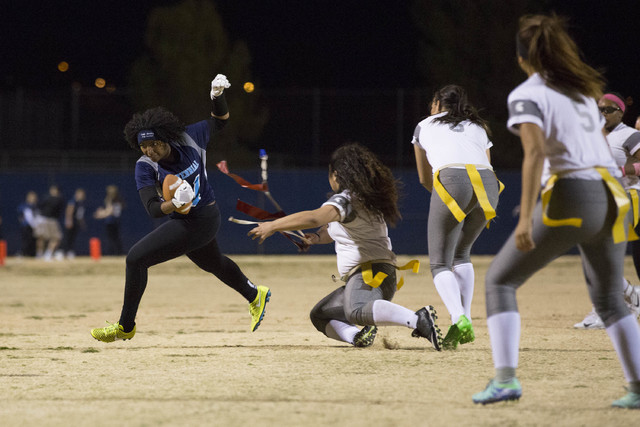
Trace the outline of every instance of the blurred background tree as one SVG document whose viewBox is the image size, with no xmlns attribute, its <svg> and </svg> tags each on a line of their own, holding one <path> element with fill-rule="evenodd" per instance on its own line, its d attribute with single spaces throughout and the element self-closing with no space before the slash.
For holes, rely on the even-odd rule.
<svg viewBox="0 0 640 427">
<path fill-rule="evenodd" d="M 516 63 L 515 42 L 518 20 L 513 18 L 528 13 L 537 13 L 545 10 L 549 2 L 545 0 L 509 0 L 504 2 L 489 0 L 413 0 L 412 15 L 418 33 L 417 58 L 419 71 L 424 80 L 424 86 L 432 87 L 434 91 L 447 84 L 458 84 L 466 89 L 471 102 L 481 110 L 481 115 L 490 122 L 494 146 L 492 162 L 496 168 L 520 168 L 522 152 L 520 143 L 506 128 L 508 113 L 506 100 L 510 91 L 527 78 Z"/>
<path fill-rule="evenodd" d="M 209 164 L 226 158 L 233 167 L 255 166 L 257 154 L 250 147 L 254 146 L 268 118 L 268 111 L 260 101 L 259 91 L 249 93 L 242 88 L 245 82 L 253 82 L 250 69 L 251 56 L 247 46 L 243 41 L 231 41 L 224 28 L 222 20 L 212 1 L 204 0 L 186 0 L 176 5 L 154 8 L 149 15 L 145 37 L 146 52 L 133 65 L 130 78 L 131 101 L 137 111 L 157 106 L 163 106 L 174 113 L 186 124 L 209 118 L 210 104 L 209 92 L 211 80 L 219 73 L 226 75 L 232 85 L 225 92 L 230 111 L 230 119 L 224 130 L 215 137 L 214 149 L 208 152 Z"/>
</svg>

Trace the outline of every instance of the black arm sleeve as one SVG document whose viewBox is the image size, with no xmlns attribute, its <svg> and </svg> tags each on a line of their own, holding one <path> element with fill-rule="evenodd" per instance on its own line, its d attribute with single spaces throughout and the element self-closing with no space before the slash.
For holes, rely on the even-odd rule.
<svg viewBox="0 0 640 427">
<path fill-rule="evenodd" d="M 166 215 L 162 212 L 161 207 L 162 201 L 159 196 L 155 186 L 147 186 L 139 189 L 139 194 L 143 205 L 148 214 L 153 218 L 160 218 Z"/>
<path fill-rule="evenodd" d="M 223 116 L 230 112 L 227 105 L 226 98 L 224 92 L 219 96 L 212 100 L 212 114 L 216 116 Z"/>
<path fill-rule="evenodd" d="M 210 131 L 211 135 L 223 129 L 226 125 L 228 121 L 229 120 L 223 120 L 216 118 L 212 117 L 206 120 L 209 122 Z"/>
</svg>

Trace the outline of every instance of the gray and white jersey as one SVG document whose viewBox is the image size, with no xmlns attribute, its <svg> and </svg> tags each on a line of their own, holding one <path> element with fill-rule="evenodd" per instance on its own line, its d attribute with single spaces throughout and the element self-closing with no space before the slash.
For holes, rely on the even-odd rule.
<svg viewBox="0 0 640 427">
<path fill-rule="evenodd" d="M 523 123 L 533 123 L 541 128 L 545 136 L 544 149 L 546 160 L 543 172 L 543 186 L 551 175 L 560 173 L 563 177 L 595 180 L 600 180 L 601 176 L 593 167 L 606 167 L 614 177 L 621 177 L 621 173 L 613 158 L 612 152 L 602 133 L 604 119 L 598 110 L 596 100 L 581 95 L 580 103 L 548 86 L 536 72 L 511 92 L 508 98 L 509 117 L 507 127 L 511 131 L 519 136 L 519 125 Z"/>
<path fill-rule="evenodd" d="M 388 228 L 383 218 L 362 216 L 353 210 L 350 194 L 347 190 L 334 195 L 322 205 L 332 205 L 338 210 L 340 216 L 339 220 L 328 224 L 328 232 L 334 241 L 337 260 L 338 271 L 341 276 L 345 275 L 353 268 L 365 262 L 376 260 L 385 260 L 394 265 L 396 258 L 392 250 L 391 242 L 388 236 Z"/>
<path fill-rule="evenodd" d="M 640 132 L 620 122 L 609 134 L 606 138 L 612 150 L 614 158 L 618 166 L 624 166 L 628 159 L 632 157 L 640 148 Z M 640 190 L 640 181 L 638 177 L 634 175 L 626 175 L 621 181 L 625 189 L 635 188 Z M 640 162 L 639 159 L 634 162 Z"/>
</svg>

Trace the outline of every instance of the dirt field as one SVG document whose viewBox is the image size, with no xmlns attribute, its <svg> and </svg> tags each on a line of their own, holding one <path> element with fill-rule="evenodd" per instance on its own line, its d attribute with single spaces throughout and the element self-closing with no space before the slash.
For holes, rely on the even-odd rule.
<svg viewBox="0 0 640 427">
<path fill-rule="evenodd" d="M 410 337 L 410 329 L 383 326 L 373 347 L 359 350 L 325 337 L 314 329 L 307 316 L 312 306 L 335 286 L 330 277 L 335 271 L 335 256 L 301 256 L 233 257 L 254 282 L 270 286 L 273 294 L 265 319 L 257 332 L 249 333 L 250 318 L 245 300 L 183 258 L 152 268 L 137 320 L 138 332 L 133 340 L 108 344 L 94 341 L 88 330 L 118 320 L 123 294 L 124 258 L 83 259 L 54 263 L 9 258 L 0 270 L 0 424 L 7 426 L 77 425 L 108 426 L 214 425 L 219 426 L 407 426 L 498 425 L 521 426 L 561 425 L 610 426 L 639 425 L 640 412 L 610 409 L 610 402 L 625 393 L 622 369 L 604 331 L 579 331 L 572 328 L 590 309 L 577 257 L 562 257 L 518 291 L 523 327 L 519 374 L 524 389 L 521 401 L 484 406 L 473 405 L 470 395 L 483 389 L 493 372 L 485 315 L 483 278 L 490 258 L 474 257 L 477 280 L 473 316 L 477 340 L 452 352 L 435 352 L 426 341 Z M 404 274 L 406 283 L 394 301 L 413 309 L 429 304 L 436 306 L 443 331 L 448 328 L 448 315 L 433 286 L 424 255 L 420 274 Z M 632 264 L 627 259 L 626 272 L 634 279 Z"/>
</svg>

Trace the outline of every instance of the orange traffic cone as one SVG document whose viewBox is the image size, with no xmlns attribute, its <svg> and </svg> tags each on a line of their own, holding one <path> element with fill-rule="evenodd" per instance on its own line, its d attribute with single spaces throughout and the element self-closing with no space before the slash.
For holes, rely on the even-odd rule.
<svg viewBox="0 0 640 427">
<path fill-rule="evenodd" d="M 5 259 L 7 255 L 7 242 L 4 240 L 0 240 L 0 266 L 4 265 L 5 263 Z"/>
<path fill-rule="evenodd" d="M 90 256 L 93 260 L 98 261 L 101 257 L 101 242 L 99 238 L 93 237 L 94 238 L 90 238 L 89 242 L 90 250 Z"/>
</svg>

